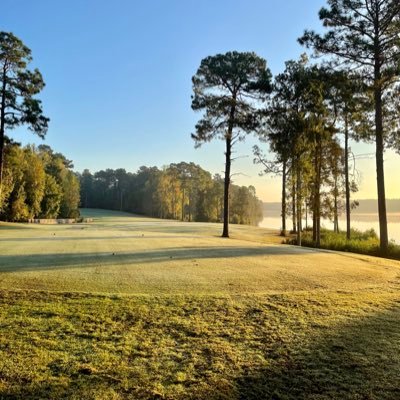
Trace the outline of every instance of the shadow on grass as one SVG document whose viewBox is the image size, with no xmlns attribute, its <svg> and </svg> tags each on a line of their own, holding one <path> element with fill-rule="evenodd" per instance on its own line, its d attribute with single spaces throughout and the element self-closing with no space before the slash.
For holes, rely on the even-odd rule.
<svg viewBox="0 0 400 400">
<path fill-rule="evenodd" d="M 330 326 L 313 326 L 312 320 L 307 323 L 312 325 L 309 332 L 302 331 L 296 332 L 289 323 L 281 329 L 292 329 L 293 341 L 282 340 L 276 337 L 269 338 L 268 332 L 260 325 L 260 329 L 266 336 L 259 339 L 259 348 L 264 349 L 266 362 L 263 367 L 257 367 L 257 360 L 250 360 L 242 366 L 236 366 L 237 374 L 228 376 L 222 373 L 216 375 L 210 380 L 206 372 L 198 371 L 198 383 L 185 384 L 180 394 L 175 394 L 171 388 L 165 387 L 166 396 L 152 392 L 151 387 L 157 377 L 148 376 L 142 380 L 127 376 L 120 380 L 117 369 L 111 375 L 94 373 L 90 368 L 79 369 L 61 381 L 56 378 L 63 375 L 63 371 L 59 371 L 56 364 L 48 365 L 55 379 L 39 382 L 12 382 L 12 388 L 0 391 L 0 399 L 33 399 L 46 398 L 69 399 L 115 398 L 122 399 L 160 399 L 259 400 L 263 399 L 280 400 L 325 400 L 338 399 L 395 400 L 400 398 L 400 384 L 399 380 L 400 364 L 400 307 L 398 303 L 390 309 L 337 326 L 334 331 Z"/>
<path fill-rule="evenodd" d="M 105 224 L 97 224 L 95 229 L 108 230 L 111 228 L 114 230 L 126 232 L 145 232 L 176 234 L 194 234 L 198 236 L 201 236 L 205 234 L 214 234 L 218 237 L 221 237 L 220 231 L 219 227 L 215 227 L 210 224 L 209 225 L 205 225 L 194 223 L 183 223 L 176 221 L 172 223 L 169 221 L 161 221 L 156 223 L 152 222 L 141 222 L 133 224 L 113 224 L 112 226 Z"/>
<path fill-rule="evenodd" d="M 9 230 L 26 230 L 33 229 L 33 227 L 31 225 L 27 224 L 19 224 L 15 223 L 11 224 L 2 224 L 0 221 L 0 232 L 4 231 L 5 232 Z M 0 240 L 4 240 L 2 239 L 0 239 Z"/>
<path fill-rule="evenodd" d="M 153 233 L 165 234 L 165 237 L 173 237 L 173 235 L 187 235 L 194 238 L 203 237 L 205 235 L 215 237 L 221 237 L 219 226 L 215 227 L 210 224 L 203 225 L 202 223 L 184 223 L 177 221 L 172 222 L 168 221 L 150 222 L 144 221 L 142 222 L 121 224 L 117 222 L 111 224 L 97 223 L 94 227 L 96 231 L 108 231 L 111 229 L 115 232 L 120 232 L 133 238 L 141 236 L 142 234 Z M 11 237 L 1 238 L 2 241 L 20 241 L 51 240 L 56 239 L 60 229 L 64 230 L 83 231 L 87 232 L 93 227 L 89 224 L 84 224 L 80 225 L 76 224 L 68 225 L 61 225 L 47 225 L 35 226 L 40 228 L 44 227 L 49 231 L 48 236 L 22 237 Z M 6 232 L 9 230 L 20 230 L 33 229 L 33 227 L 28 225 L 15 225 L 0 226 L 0 231 Z M 81 237 L 77 236 L 76 238 L 65 237 L 66 240 L 83 240 L 90 239 L 90 237 Z M 96 239 L 107 239 L 110 237 L 97 237 Z M 110 238 L 118 238 L 116 235 Z M 61 235 L 59 238 L 62 239 Z"/>
<path fill-rule="evenodd" d="M 384 312 L 372 315 L 342 326 L 337 330 L 332 332 L 328 327 L 326 334 L 320 333 L 317 340 L 310 340 L 305 346 L 292 349 L 283 347 L 279 351 L 279 356 L 272 354 L 272 361 L 270 367 L 257 370 L 249 370 L 236 380 L 237 392 L 236 398 L 243 400 L 274 399 L 303 400 L 314 399 L 340 399 L 391 400 L 400 399 L 400 304 Z"/>
<path fill-rule="evenodd" d="M 189 235 L 185 236 L 181 235 L 174 236 L 173 234 L 169 235 L 153 235 L 151 236 L 139 234 L 138 235 L 105 236 L 81 236 L 83 237 L 76 236 L 72 237 L 64 236 L 57 236 L 27 237 L 5 238 L 0 238 L 1 242 L 41 242 L 48 241 L 46 242 L 59 241 L 91 241 L 95 240 L 98 241 L 107 240 L 105 241 L 115 240 L 119 240 L 134 239 L 138 240 L 167 239 L 197 239 L 200 237 L 195 235 L 191 236 Z"/>
<path fill-rule="evenodd" d="M 261 256 L 259 257 L 311 254 L 316 252 L 311 249 L 307 249 L 288 246 L 275 246 L 242 247 L 179 247 L 156 250 L 127 253 L 98 252 L 92 253 L 63 253 L 20 255 L 0 255 L 0 272 L 31 271 L 62 268 L 99 266 L 100 265 L 116 265 L 139 264 L 154 263 L 181 260 L 189 260 L 221 258 L 232 258 Z"/>
</svg>

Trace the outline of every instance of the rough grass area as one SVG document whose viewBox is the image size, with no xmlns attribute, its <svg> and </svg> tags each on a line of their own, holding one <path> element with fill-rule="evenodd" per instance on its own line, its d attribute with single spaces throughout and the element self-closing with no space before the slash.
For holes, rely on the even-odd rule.
<svg viewBox="0 0 400 400">
<path fill-rule="evenodd" d="M 3 398 L 36 399 L 40 398 L 101 399 L 185 399 L 189 398 L 204 399 L 400 399 L 399 373 L 400 369 L 400 305 L 398 293 L 300 293 L 237 297 L 161 296 L 129 297 L 1 291 L 0 296 L 1 307 L 0 370 L 0 392 Z"/>
<path fill-rule="evenodd" d="M 364 232 L 354 229 L 351 230 L 351 240 L 346 240 L 346 232 L 342 232 L 336 233 L 330 230 L 323 229 L 321 232 L 321 248 L 326 249 L 340 251 L 344 251 L 368 255 L 380 257 L 381 256 L 379 239 L 375 231 L 371 229 Z M 395 244 L 393 241 L 389 245 L 388 252 L 384 257 L 400 260 L 400 246 Z M 302 245 L 308 247 L 314 247 L 314 243 L 312 239 L 312 231 L 305 231 L 302 240 Z M 295 239 L 291 239 L 289 242 L 295 243 Z"/>
<path fill-rule="evenodd" d="M 211 224 L 189 224 L 140 218 L 126 214 L 89 211 L 97 217 L 93 224 L 57 227 L 4 224 L 0 228 L 0 399 L 307 399 L 400 399 L 400 270 L 398 262 L 351 254 L 326 252 L 277 244 L 277 233 L 248 227 L 233 227 L 233 239 L 219 239 L 220 226 Z"/>
</svg>

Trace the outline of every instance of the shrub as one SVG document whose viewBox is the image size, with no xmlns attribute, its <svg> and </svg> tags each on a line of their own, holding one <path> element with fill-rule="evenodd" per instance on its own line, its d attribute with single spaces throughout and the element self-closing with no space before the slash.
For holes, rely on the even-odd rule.
<svg viewBox="0 0 400 400">
<path fill-rule="evenodd" d="M 330 230 L 322 229 L 321 232 L 321 243 L 320 248 L 330 250 L 350 252 L 374 256 L 381 256 L 378 235 L 373 228 L 363 232 L 356 229 L 351 230 L 351 240 L 346 240 L 346 232 L 336 233 Z M 386 256 L 387 258 L 400 259 L 400 246 L 391 241 L 388 252 Z M 303 232 L 302 239 L 302 246 L 309 247 L 316 247 L 314 242 L 312 239 L 312 231 L 307 230 Z M 296 239 L 291 239 L 289 244 L 296 244 Z"/>
</svg>

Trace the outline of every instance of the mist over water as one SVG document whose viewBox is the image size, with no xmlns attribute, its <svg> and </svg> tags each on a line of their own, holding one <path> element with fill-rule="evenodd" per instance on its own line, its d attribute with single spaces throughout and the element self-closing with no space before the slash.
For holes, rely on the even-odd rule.
<svg viewBox="0 0 400 400">
<path fill-rule="evenodd" d="M 351 225 L 352 227 L 361 231 L 365 231 L 373 228 L 379 237 L 379 222 L 376 214 L 355 214 L 352 218 Z M 400 245 L 400 215 L 396 213 L 390 214 L 389 212 L 388 217 L 388 225 L 389 239 L 393 240 Z M 281 229 L 281 218 L 275 215 L 273 216 L 265 216 L 263 220 L 259 225 L 260 227 L 276 229 Z M 333 222 L 329 220 L 323 219 L 321 223 L 322 227 L 333 230 Z M 344 232 L 346 228 L 346 222 L 344 218 L 339 219 L 339 229 Z M 288 218 L 286 223 L 287 225 L 287 229 L 290 230 L 292 226 L 292 222 L 291 218 Z M 308 226 L 312 226 L 312 220 L 308 220 Z M 303 226 L 306 227 L 306 222 L 303 220 Z"/>
</svg>

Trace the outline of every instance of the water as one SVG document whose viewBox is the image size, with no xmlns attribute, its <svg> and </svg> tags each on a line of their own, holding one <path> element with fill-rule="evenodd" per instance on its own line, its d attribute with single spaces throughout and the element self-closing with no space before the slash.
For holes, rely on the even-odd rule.
<svg viewBox="0 0 400 400">
<path fill-rule="evenodd" d="M 376 214 L 361 214 L 359 215 L 354 215 L 351 224 L 352 228 L 353 228 L 363 231 L 373 228 L 379 236 L 379 223 Z M 388 226 L 389 238 L 400 244 L 400 214 L 388 214 Z M 261 227 L 276 229 L 281 229 L 281 218 L 276 216 L 271 217 L 264 217 L 263 221 L 258 225 Z M 323 228 L 333 229 L 333 223 L 328 220 L 322 220 L 321 224 Z M 339 219 L 339 229 L 343 231 L 346 229 L 346 221 L 343 219 Z M 287 230 L 291 229 L 292 225 L 291 219 L 287 219 Z M 311 225 L 313 221 L 309 221 L 309 225 Z M 305 222 L 303 222 L 303 226 L 305 226 Z"/>
</svg>

